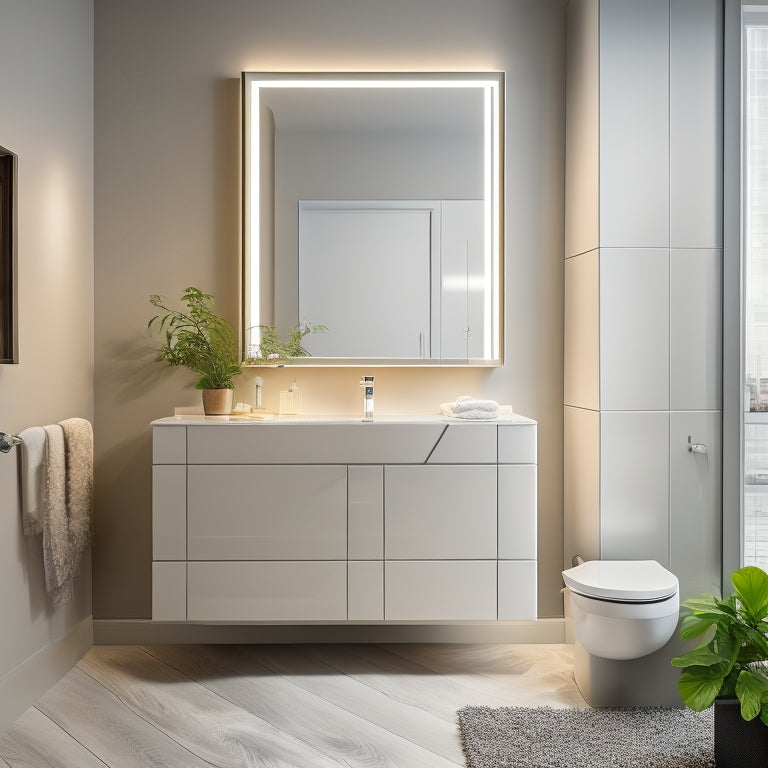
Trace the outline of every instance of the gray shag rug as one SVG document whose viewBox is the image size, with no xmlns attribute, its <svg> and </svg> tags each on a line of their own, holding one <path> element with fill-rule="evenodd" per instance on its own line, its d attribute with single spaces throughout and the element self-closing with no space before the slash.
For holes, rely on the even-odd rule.
<svg viewBox="0 0 768 768">
<path fill-rule="evenodd" d="M 712 708 L 700 714 L 687 709 L 643 708 L 611 709 L 571 709 L 467 706 L 458 711 L 459 728 L 468 768 L 714 768 L 714 729 Z"/>
</svg>

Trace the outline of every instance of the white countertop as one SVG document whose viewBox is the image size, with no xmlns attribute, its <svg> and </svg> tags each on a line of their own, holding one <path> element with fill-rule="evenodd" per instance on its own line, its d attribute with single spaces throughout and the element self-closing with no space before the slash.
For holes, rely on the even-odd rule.
<svg viewBox="0 0 768 768">
<path fill-rule="evenodd" d="M 172 416 L 157 419 L 151 422 L 151 426 L 176 426 L 233 424 L 246 425 L 268 426 L 298 424 L 310 425 L 353 425 L 372 426 L 386 424 L 430 424 L 472 425 L 485 424 L 510 425 L 533 424 L 537 422 L 517 414 L 507 414 L 491 420 L 475 420 L 450 417 L 439 414 L 409 415 L 388 415 L 376 416 L 372 422 L 364 422 L 360 416 L 338 416 L 325 414 L 315 415 L 284 415 L 266 419 L 245 415 L 215 416 L 194 415 Z"/>
</svg>

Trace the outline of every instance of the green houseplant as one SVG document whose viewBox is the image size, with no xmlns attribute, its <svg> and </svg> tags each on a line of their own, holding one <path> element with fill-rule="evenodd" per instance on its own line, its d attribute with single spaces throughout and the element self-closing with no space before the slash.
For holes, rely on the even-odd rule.
<svg viewBox="0 0 768 768">
<path fill-rule="evenodd" d="M 682 623 L 680 637 L 685 641 L 709 635 L 708 641 L 672 660 L 674 666 L 682 668 L 678 688 L 684 704 L 696 711 L 701 711 L 715 704 L 715 757 L 717 768 L 760 766 L 768 765 L 768 641 L 768 575 L 760 568 L 748 566 L 732 573 L 733 594 L 724 600 L 708 594 L 685 601 L 683 607 L 691 610 Z"/>
<path fill-rule="evenodd" d="M 186 304 L 186 311 L 171 308 L 164 297 L 156 294 L 150 294 L 150 303 L 162 312 L 149 319 L 148 334 L 162 334 L 165 342 L 157 354 L 156 360 L 166 362 L 172 366 L 185 366 L 197 374 L 196 388 L 202 390 L 204 409 L 207 414 L 222 414 L 231 412 L 233 377 L 242 371 L 239 363 L 237 337 L 232 325 L 213 311 L 213 296 L 195 287 L 187 287 L 180 299 Z"/>
<path fill-rule="evenodd" d="M 282 340 L 278 334 L 276 326 L 270 325 L 259 325 L 249 329 L 249 331 L 257 330 L 259 340 L 257 344 L 251 345 L 247 363 L 252 364 L 267 364 L 275 365 L 283 363 L 293 358 L 309 356 L 310 354 L 303 345 L 303 338 L 310 333 L 320 333 L 328 330 L 324 325 L 313 325 L 306 320 L 299 324 L 288 329 L 288 339 Z"/>
</svg>

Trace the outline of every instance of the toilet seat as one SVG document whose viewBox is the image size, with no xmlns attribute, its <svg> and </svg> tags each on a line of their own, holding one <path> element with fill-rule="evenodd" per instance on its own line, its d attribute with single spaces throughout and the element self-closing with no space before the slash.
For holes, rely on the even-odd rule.
<svg viewBox="0 0 768 768">
<path fill-rule="evenodd" d="M 615 602 L 642 603 L 664 601 L 677 594 L 679 587 L 677 578 L 654 560 L 622 561 L 595 561 L 586 562 L 562 572 L 565 583 L 572 591 L 590 598 Z"/>
</svg>

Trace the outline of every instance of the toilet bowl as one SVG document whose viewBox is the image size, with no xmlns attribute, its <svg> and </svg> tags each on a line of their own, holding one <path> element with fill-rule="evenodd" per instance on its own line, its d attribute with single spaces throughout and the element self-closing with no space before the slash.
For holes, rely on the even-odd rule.
<svg viewBox="0 0 768 768">
<path fill-rule="evenodd" d="M 606 659 L 624 660 L 639 658 L 653 653 L 661 648 L 670 640 L 677 626 L 679 613 L 679 586 L 677 578 L 654 560 L 639 561 L 588 561 L 563 572 L 563 578 L 570 591 L 570 605 L 575 639 L 589 654 Z"/>
</svg>

